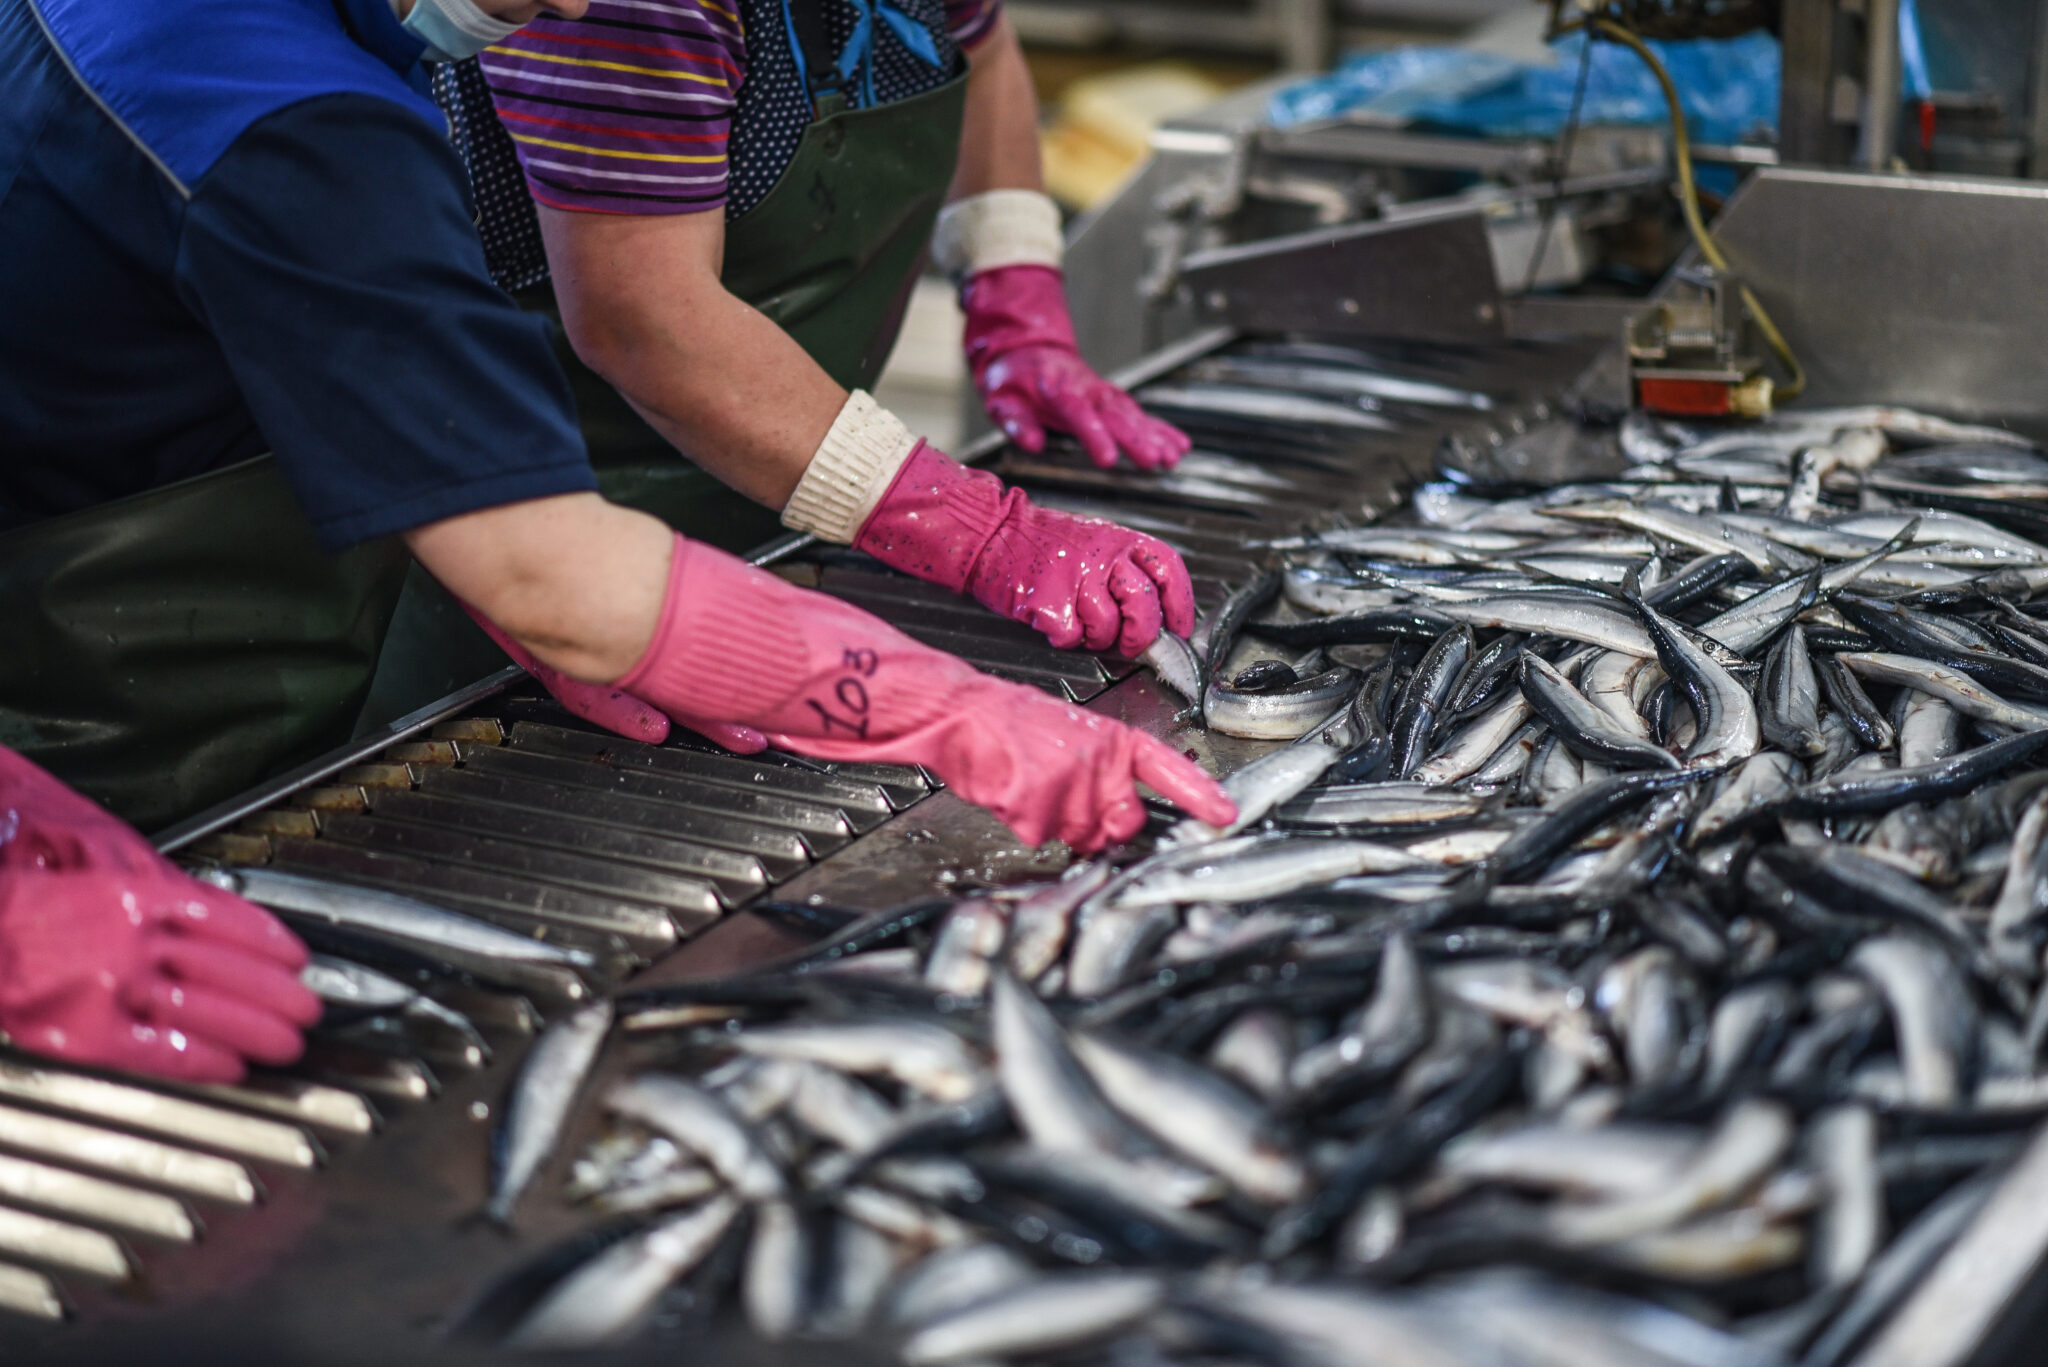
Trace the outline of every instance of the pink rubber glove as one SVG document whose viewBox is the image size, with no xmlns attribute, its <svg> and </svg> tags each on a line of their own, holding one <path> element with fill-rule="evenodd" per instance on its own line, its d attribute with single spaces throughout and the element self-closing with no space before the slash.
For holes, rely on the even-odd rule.
<svg viewBox="0 0 2048 1367">
<path fill-rule="evenodd" d="M 320 1019 L 321 1003 L 296 976 L 307 960 L 305 948 L 270 914 L 232 894 L 194 881 L 157 854 L 135 831 L 20 756 L 0 749 L 0 1024 L 20 1047 L 71 1060 L 194 1081 L 233 1082 L 243 1077 L 246 1062 L 288 1064 L 302 1053 L 301 1030 Z"/>
<path fill-rule="evenodd" d="M 672 718 L 651 704 L 615 686 L 586 683 L 543 664 L 468 602 L 461 602 L 466 612 L 516 664 L 544 686 L 558 703 L 573 714 L 627 738 L 659 746 L 669 737 Z M 767 748 L 767 740 L 758 730 L 677 715 L 673 720 L 737 753 L 756 753 Z"/>
<path fill-rule="evenodd" d="M 678 537 L 661 621 L 645 653 L 618 686 L 671 714 L 717 717 L 764 731 L 775 745 L 820 759 L 924 764 L 962 797 L 994 812 L 1031 846 L 1056 837 L 1084 854 L 1130 839 L 1144 826 L 1145 811 L 1135 787 L 1140 780 L 1200 819 L 1223 826 L 1235 817 L 1232 803 L 1200 768 L 1164 744 L 1124 725 L 1051 699 L 1034 689 L 993 679 L 951 656 L 919 644 L 873 616 L 839 600 L 797 587 L 715 549 Z"/>
<path fill-rule="evenodd" d="M 993 474 L 968 469 L 920 441 L 854 540 L 854 546 L 897 569 L 972 597 L 988 608 L 1043 632 L 1056 648 L 1116 649 L 1131 657 L 1148 647 L 1164 627 L 1184 637 L 1192 628 L 1195 612 L 1191 580 L 1178 554 L 1159 540 L 1106 521 L 1036 508 L 1021 490 L 1005 488 Z"/>
<path fill-rule="evenodd" d="M 964 348 L 972 377 L 991 417 L 1020 447 L 1035 454 L 1043 449 L 1048 428 L 1073 434 L 1098 468 L 1114 468 L 1121 450 L 1141 469 L 1172 469 L 1193 444 L 1182 431 L 1149 415 L 1123 390 L 1103 379 L 1080 357 L 1065 299 L 1061 271 L 1044 265 L 1015 265 L 989 269 L 968 277 L 960 291 L 965 320 Z"/>
</svg>

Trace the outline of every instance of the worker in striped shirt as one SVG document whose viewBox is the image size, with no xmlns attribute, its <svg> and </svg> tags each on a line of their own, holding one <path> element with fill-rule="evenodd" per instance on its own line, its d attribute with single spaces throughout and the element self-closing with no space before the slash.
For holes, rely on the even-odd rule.
<svg viewBox="0 0 2048 1367">
<path fill-rule="evenodd" d="M 1063 294 L 1059 213 L 1041 188 L 1035 100 L 1020 45 L 997 0 L 593 0 L 580 20 L 544 16 L 484 51 L 479 68 L 451 67 L 438 84 L 477 189 L 486 249 L 499 282 L 514 290 L 548 276 L 572 348 L 663 438 L 731 488 L 780 513 L 784 524 L 860 550 L 1042 630 L 1055 646 L 1140 652 L 1164 627 L 1184 634 L 1193 624 L 1192 586 L 1178 555 L 1158 541 L 1105 522 L 1053 512 L 925 444 L 867 394 L 890 351 L 914 280 L 928 257 L 959 280 L 969 369 L 991 415 L 1025 450 L 1041 451 L 1049 431 L 1070 433 L 1097 464 L 1172 468 L 1190 444 L 1081 360 Z M 588 429 L 599 401 L 581 394 Z"/>
</svg>

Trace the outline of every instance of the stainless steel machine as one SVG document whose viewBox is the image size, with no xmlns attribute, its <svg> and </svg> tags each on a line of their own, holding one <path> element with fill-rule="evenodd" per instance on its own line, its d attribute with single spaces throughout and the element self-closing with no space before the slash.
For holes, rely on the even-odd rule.
<svg viewBox="0 0 2048 1367">
<path fill-rule="evenodd" d="M 168 833 L 159 844 L 192 866 L 259 867 L 404 893 L 591 956 L 587 972 L 552 976 L 414 961 L 409 981 L 477 1023 L 480 1043 L 405 1031 L 324 1031 L 302 1066 L 237 1089 L 179 1089 L 0 1056 L 0 1349 L 60 1361 L 161 1360 L 167 1344 L 204 1361 L 409 1359 L 468 1351 L 439 1334 L 497 1280 L 585 1222 L 559 1199 L 559 1159 L 506 1232 L 482 1222 L 489 1138 L 508 1080 L 540 1021 L 620 984 L 670 981 L 764 963 L 796 946 L 787 919 L 811 904 L 879 911 L 917 897 L 1054 871 L 1057 853 L 1022 849 L 998 824 L 909 769 L 727 755 L 685 736 L 656 748 L 591 731 L 508 669 Z M 1210 441 L 1171 475 L 1096 471 L 1074 451 L 1031 457 L 986 442 L 973 454 L 1050 505 L 1115 517 L 1165 538 L 1188 558 L 1205 609 L 1260 563 L 1259 540 L 1393 512 L 1444 444 L 1506 450 L 1566 405 L 1624 401 L 1621 331 L 1640 299 L 1528 290 L 1583 281 L 1660 205 L 1666 184 L 1662 135 L 1634 129 L 1587 138 L 1561 176 L 1538 144 L 1462 145 L 1356 127 L 1277 133 L 1261 127 L 1257 92 L 1161 132 L 1155 161 L 1077 236 L 1071 270 L 1086 343 L 1169 413 L 1174 383 L 1220 355 L 1340 347 L 1359 371 L 1470 395 L 1452 406 L 1389 403 L 1379 421 L 1333 439 L 1272 419 Z M 1731 199 L 1716 228 L 1733 263 L 1780 321 L 1811 376 L 1807 403 L 1901 402 L 2048 435 L 2048 386 L 2039 381 L 2048 187 L 2005 182 L 1764 167 Z M 1034 634 L 859 558 L 792 538 L 760 549 L 756 561 L 863 606 L 980 666 L 1154 731 L 1226 772 L 1266 747 L 1178 728 L 1176 702 L 1123 661 L 1049 649 Z M 1874 1367 L 2008 1361 L 2041 1319 L 2041 1261 L 2048 1252 L 2048 1131 L 2005 1172 L 1999 1192 L 1857 1361 Z M 85 1187 L 37 1175 L 37 1167 L 160 1194 L 156 1224 L 122 1228 L 95 1214 Z M 52 1247 L 38 1220 L 71 1229 L 66 1262 L 17 1267 L 20 1247 Z M 712 1338 L 706 1360 L 767 1360 L 767 1348 Z M 303 910 L 293 920 L 317 945 L 361 949 Z"/>
</svg>

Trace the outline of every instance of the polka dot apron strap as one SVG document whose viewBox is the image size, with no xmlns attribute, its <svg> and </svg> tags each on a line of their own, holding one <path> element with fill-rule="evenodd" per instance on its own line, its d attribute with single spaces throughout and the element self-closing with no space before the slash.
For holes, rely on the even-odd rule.
<svg viewBox="0 0 2048 1367">
<path fill-rule="evenodd" d="M 475 217 L 492 280 L 509 292 L 525 289 L 548 279 L 548 269 L 536 212 L 511 138 L 501 124 L 478 61 L 472 59 L 434 67 L 433 95 L 450 120 L 452 142 L 469 175 L 475 207 Z"/>
</svg>

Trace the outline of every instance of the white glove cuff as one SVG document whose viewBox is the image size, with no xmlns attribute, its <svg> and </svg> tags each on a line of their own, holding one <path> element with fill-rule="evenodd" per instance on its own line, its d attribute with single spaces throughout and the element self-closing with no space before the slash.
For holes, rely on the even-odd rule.
<svg viewBox="0 0 2048 1367">
<path fill-rule="evenodd" d="M 1058 207 L 1048 196 L 1033 190 L 994 190 L 962 199 L 944 207 L 938 218 L 931 251 L 933 265 L 956 280 L 997 267 L 1023 265 L 1061 266 L 1063 245 Z"/>
<path fill-rule="evenodd" d="M 866 391 L 852 391 L 781 514 L 784 525 L 836 544 L 851 545 L 919 441 L 895 415 L 880 407 Z"/>
</svg>

